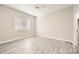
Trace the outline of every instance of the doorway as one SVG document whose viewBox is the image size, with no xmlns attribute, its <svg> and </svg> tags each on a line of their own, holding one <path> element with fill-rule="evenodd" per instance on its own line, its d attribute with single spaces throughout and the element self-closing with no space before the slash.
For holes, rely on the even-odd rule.
<svg viewBox="0 0 79 59">
<path fill-rule="evenodd" d="M 77 20 L 77 31 L 76 29 L 77 35 L 77 44 L 76 49 L 76 53 L 79 53 L 79 17 Z"/>
<path fill-rule="evenodd" d="M 78 23 L 77 34 L 77 35 L 78 47 L 79 45 L 79 17 L 77 21 L 78 21 Z"/>
</svg>

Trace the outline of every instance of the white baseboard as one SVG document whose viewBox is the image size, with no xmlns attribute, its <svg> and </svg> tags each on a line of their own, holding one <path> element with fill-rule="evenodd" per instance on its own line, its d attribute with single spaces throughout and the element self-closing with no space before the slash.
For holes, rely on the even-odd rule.
<svg viewBox="0 0 79 59">
<path fill-rule="evenodd" d="M 64 40 L 60 38 L 55 38 L 44 35 L 38 34 L 37 35 L 33 34 L 28 34 L 30 35 L 19 37 L 17 38 L 4 41 L 1 41 L 0 44 L 1 44 L 13 41 L 18 40 L 25 38 L 28 38 L 34 36 L 38 36 L 47 38 L 59 40 L 70 42 L 74 44 L 74 41 L 66 40 Z"/>
<path fill-rule="evenodd" d="M 16 38 L 4 41 L 1 41 L 0 44 L 11 42 L 17 40 L 19 40 L 25 38 L 31 37 L 35 35 L 36 34 L 29 34 L 29 35 Z"/>
<path fill-rule="evenodd" d="M 73 41 L 60 38 L 53 37 L 41 34 L 37 34 L 37 36 L 44 37 L 52 39 L 60 40 L 70 42 L 74 44 L 74 42 Z"/>
</svg>

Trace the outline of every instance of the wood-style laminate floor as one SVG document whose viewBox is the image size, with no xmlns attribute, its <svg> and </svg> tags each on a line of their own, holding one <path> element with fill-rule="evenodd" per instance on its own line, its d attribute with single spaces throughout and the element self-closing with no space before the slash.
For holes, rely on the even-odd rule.
<svg viewBox="0 0 79 59">
<path fill-rule="evenodd" d="M 15 41 L 3 44 L 0 44 L 0 53 L 3 54 L 72 54 L 73 52 L 73 44 L 69 42 L 62 41 L 58 40 L 45 38 L 36 36 L 33 37 L 25 39 L 22 39 Z"/>
</svg>

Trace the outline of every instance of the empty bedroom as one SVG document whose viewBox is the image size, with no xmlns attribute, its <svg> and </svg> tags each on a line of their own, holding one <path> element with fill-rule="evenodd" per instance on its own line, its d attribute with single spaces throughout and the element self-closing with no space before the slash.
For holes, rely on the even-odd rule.
<svg viewBox="0 0 79 59">
<path fill-rule="evenodd" d="M 79 6 L 78 4 L 74 5 L 76 4 L 1 4 L 0 7 L 0 54 L 70 54 L 79 53 L 79 37 L 78 39 L 79 33 L 78 35 L 79 29 L 78 30 L 79 23 Z"/>
</svg>

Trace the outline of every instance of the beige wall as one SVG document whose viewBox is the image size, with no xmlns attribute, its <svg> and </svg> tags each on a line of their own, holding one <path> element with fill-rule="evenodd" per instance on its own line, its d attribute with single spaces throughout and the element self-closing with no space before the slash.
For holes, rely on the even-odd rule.
<svg viewBox="0 0 79 59">
<path fill-rule="evenodd" d="M 32 35 L 33 34 L 34 35 L 35 34 L 35 17 L 28 14 L 24 14 L 25 13 L 19 12 L 20 11 L 14 10 L 14 9 L 11 9 L 1 5 L 0 5 L 0 42 L 2 42 L 2 41 L 12 40 L 13 39 L 25 36 L 27 37 L 28 35 Z M 28 19 L 31 20 L 31 30 L 19 30 L 19 31 L 17 31 L 14 29 L 14 20 L 16 17 L 22 17 L 22 18 L 26 18 L 25 20 L 28 20 Z M 23 19 L 24 20 L 24 19 Z"/>
<path fill-rule="evenodd" d="M 59 40 L 63 39 L 61 40 L 73 41 L 73 11 L 72 7 L 68 7 L 70 8 L 66 8 L 62 10 L 61 10 L 51 13 L 50 13 L 46 15 L 41 16 L 37 18 L 37 34 L 40 36 L 42 36 L 55 39 L 61 39 Z"/>
</svg>

